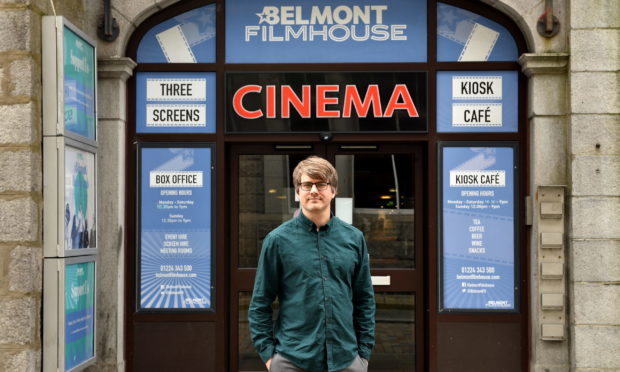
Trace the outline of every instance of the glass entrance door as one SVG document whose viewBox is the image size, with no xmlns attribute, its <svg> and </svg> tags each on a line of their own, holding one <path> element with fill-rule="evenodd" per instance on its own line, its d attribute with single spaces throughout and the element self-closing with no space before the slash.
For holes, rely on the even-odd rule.
<svg viewBox="0 0 620 372">
<path fill-rule="evenodd" d="M 313 154 L 327 158 L 336 166 L 339 176 L 339 186 L 333 208 L 335 215 L 364 232 L 368 246 L 377 306 L 376 321 L 376 343 L 368 371 L 423 371 L 424 325 L 423 294 L 422 179 L 420 150 L 415 146 L 385 145 L 346 145 L 318 143 L 304 146 L 286 145 L 245 145 L 232 148 L 231 165 L 231 298 L 231 323 L 230 365 L 232 371 L 265 371 L 264 367 L 250 341 L 247 317 L 254 277 L 262 242 L 267 233 L 299 212 L 299 206 L 291 179 L 292 171 L 299 161 Z M 274 306 L 274 316 L 277 316 L 277 302 Z"/>
</svg>

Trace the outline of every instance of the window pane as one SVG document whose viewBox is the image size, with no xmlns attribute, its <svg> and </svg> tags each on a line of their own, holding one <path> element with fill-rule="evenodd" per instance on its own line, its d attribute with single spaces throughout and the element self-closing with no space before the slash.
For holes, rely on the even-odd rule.
<svg viewBox="0 0 620 372">
<path fill-rule="evenodd" d="M 410 154 L 369 154 L 367 155 L 336 155 L 336 166 L 339 176 L 339 184 L 336 202 L 336 215 L 360 229 L 365 235 L 371 259 L 371 268 L 413 268 L 415 264 L 414 249 L 414 212 L 413 159 Z"/>
<path fill-rule="evenodd" d="M 295 199 L 295 194 L 291 179 L 293 170 L 297 163 L 307 157 L 307 155 L 241 155 L 239 159 L 239 255 L 239 267 L 256 267 L 263 240 L 268 233 L 282 223 L 292 218 L 298 207 L 298 203 Z"/>
<path fill-rule="evenodd" d="M 375 335 L 376 341 L 369 367 L 369 372 L 415 372 L 415 293 L 375 293 L 377 311 L 376 316 L 376 326 Z"/>
<path fill-rule="evenodd" d="M 148 31 L 141 40 L 138 48 L 137 57 L 139 63 L 215 63 L 215 34 L 216 30 L 215 21 L 216 4 L 211 4 L 178 15 L 159 24 Z"/>
<path fill-rule="evenodd" d="M 251 341 L 248 319 L 248 310 L 251 299 L 252 292 L 240 292 L 238 299 L 238 323 L 239 327 L 238 336 L 238 371 L 264 371 L 265 367 Z M 273 319 L 275 320 L 278 314 L 279 304 L 277 298 L 272 306 L 273 312 Z"/>
<path fill-rule="evenodd" d="M 442 3 L 437 3 L 437 61 L 516 61 L 518 57 L 518 51 L 515 40 L 506 28 L 497 23 L 479 15 L 463 9 Z"/>
</svg>

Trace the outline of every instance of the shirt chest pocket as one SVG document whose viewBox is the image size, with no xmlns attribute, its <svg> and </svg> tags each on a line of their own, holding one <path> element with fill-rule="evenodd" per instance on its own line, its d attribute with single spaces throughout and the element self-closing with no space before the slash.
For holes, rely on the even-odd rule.
<svg viewBox="0 0 620 372">
<path fill-rule="evenodd" d="M 352 249 L 348 248 L 341 248 L 335 256 L 335 259 L 331 260 L 330 261 L 338 273 L 348 278 L 352 278 L 355 269 L 358 263 L 358 257 L 356 251 Z"/>
<path fill-rule="evenodd" d="M 319 271 L 318 262 L 318 257 L 300 252 L 293 249 L 286 250 L 282 256 L 284 267 L 285 276 L 290 276 L 294 277 L 299 276 L 310 276 L 310 277 L 318 275 Z"/>
</svg>

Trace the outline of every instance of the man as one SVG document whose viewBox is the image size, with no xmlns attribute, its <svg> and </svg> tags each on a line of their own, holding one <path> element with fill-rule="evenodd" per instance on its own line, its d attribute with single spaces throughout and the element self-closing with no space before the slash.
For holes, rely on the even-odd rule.
<svg viewBox="0 0 620 372">
<path fill-rule="evenodd" d="M 338 184 L 337 172 L 326 159 L 313 156 L 299 162 L 293 173 L 293 180 L 301 206 L 301 213 L 272 231 L 265 238 L 257 269 L 253 295 L 249 310 L 250 331 L 254 345 L 270 372 L 332 371 L 366 372 L 374 341 L 375 305 L 369 267 L 369 256 L 363 235 L 360 231 L 331 214 L 331 202 L 335 196 Z M 278 297 L 280 308 L 275 327 L 272 318 L 272 303 Z"/>
</svg>

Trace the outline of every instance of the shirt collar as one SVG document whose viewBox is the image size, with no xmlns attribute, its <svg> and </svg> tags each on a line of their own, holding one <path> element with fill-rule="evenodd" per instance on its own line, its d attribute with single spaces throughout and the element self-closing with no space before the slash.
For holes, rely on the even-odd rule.
<svg viewBox="0 0 620 372">
<path fill-rule="evenodd" d="M 316 225 L 304 215 L 303 211 L 300 209 L 297 217 L 297 221 L 305 228 L 309 231 L 316 231 Z M 330 220 L 327 222 L 328 223 L 320 228 L 321 231 L 330 229 L 336 217 L 332 214 L 330 214 Z"/>
</svg>

